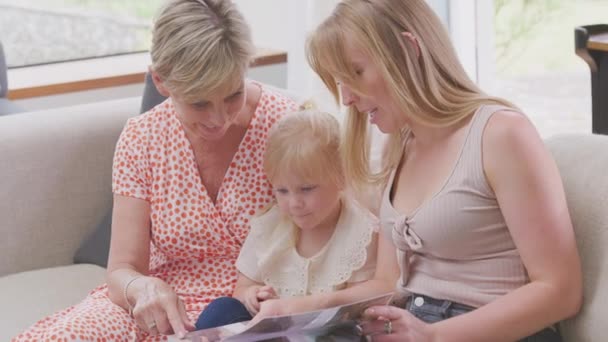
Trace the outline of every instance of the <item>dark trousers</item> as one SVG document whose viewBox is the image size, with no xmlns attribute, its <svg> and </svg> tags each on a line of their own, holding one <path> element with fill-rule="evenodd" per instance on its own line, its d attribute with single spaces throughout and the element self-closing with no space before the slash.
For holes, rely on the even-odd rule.
<svg viewBox="0 0 608 342">
<path fill-rule="evenodd" d="M 433 323 L 471 311 L 476 308 L 446 300 L 441 300 L 422 295 L 414 294 L 408 298 L 404 308 L 418 318 L 428 323 Z M 520 342 L 562 342 L 561 336 L 557 330 L 552 327 L 546 328 L 538 332 L 519 341 Z"/>
<path fill-rule="evenodd" d="M 199 316 L 195 325 L 197 330 L 211 328 L 239 322 L 251 320 L 252 317 L 243 304 L 237 299 L 230 297 L 219 297 L 210 303 Z"/>
</svg>

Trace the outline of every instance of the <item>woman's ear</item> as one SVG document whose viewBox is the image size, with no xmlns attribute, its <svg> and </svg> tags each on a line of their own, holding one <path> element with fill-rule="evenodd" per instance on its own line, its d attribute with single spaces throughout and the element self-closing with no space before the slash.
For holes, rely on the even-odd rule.
<svg viewBox="0 0 608 342">
<path fill-rule="evenodd" d="M 148 71 L 152 76 L 152 80 L 155 86 L 160 94 L 166 97 L 170 97 L 170 94 L 166 87 L 165 87 L 163 82 L 160 76 L 150 67 L 149 66 Z"/>
<path fill-rule="evenodd" d="M 405 37 L 408 42 L 413 45 L 414 48 L 416 52 L 416 57 L 419 58 L 420 58 L 420 48 L 419 43 L 417 39 L 412 33 L 405 31 L 401 33 L 403 37 Z"/>
</svg>

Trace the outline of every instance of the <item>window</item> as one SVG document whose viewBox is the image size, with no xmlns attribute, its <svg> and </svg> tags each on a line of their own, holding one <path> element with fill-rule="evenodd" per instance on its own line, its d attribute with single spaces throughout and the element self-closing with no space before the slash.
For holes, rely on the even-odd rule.
<svg viewBox="0 0 608 342">
<path fill-rule="evenodd" d="M 18 2 L 11 0 L 0 0 L 0 38 L 4 46 L 8 67 L 17 67 L 122 54 L 149 50 L 150 40 L 150 28 L 152 19 L 163 0 L 22 0 Z"/>
<path fill-rule="evenodd" d="M 491 77 L 484 77 L 490 81 L 484 86 L 489 92 L 512 101 L 528 114 L 543 136 L 567 132 L 591 132 L 591 89 L 590 72 L 587 64 L 574 52 L 574 30 L 576 26 L 600 23 L 608 23 L 608 0 L 493 0 L 493 14 L 493 54 L 483 57 L 492 61 Z"/>
</svg>

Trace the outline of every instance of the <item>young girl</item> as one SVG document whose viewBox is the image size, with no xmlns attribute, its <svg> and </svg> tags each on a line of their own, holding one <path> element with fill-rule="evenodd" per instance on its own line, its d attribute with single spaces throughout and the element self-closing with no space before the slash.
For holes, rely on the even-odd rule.
<svg viewBox="0 0 608 342">
<path fill-rule="evenodd" d="M 375 272 L 377 240 L 376 232 L 377 222 L 372 214 L 347 198 L 343 193 L 345 182 L 340 153 L 339 123 L 331 114 L 309 109 L 287 115 L 281 119 L 269 133 L 263 168 L 274 189 L 276 204 L 259 216 L 252 219 L 250 232 L 242 248 L 236 264 L 240 273 L 232 298 L 222 297 L 210 303 L 200 316 L 196 325 L 198 330 L 251 319 L 259 311 L 261 302 L 268 299 L 310 295 L 333 292 L 372 278 Z"/>
</svg>

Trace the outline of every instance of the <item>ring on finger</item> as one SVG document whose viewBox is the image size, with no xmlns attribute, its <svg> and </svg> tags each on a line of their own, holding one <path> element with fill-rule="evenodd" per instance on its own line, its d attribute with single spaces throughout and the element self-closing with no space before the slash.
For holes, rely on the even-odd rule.
<svg viewBox="0 0 608 342">
<path fill-rule="evenodd" d="M 363 331 L 364 331 L 363 327 L 359 324 L 356 324 L 354 330 L 355 328 L 355 334 L 358 336 L 363 336 Z"/>
<path fill-rule="evenodd" d="M 387 334 L 387 335 L 392 333 L 392 321 L 388 320 L 386 320 L 384 324 L 384 333 Z"/>
</svg>

